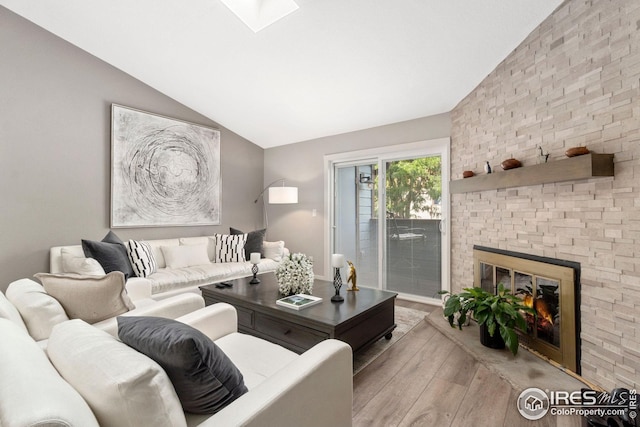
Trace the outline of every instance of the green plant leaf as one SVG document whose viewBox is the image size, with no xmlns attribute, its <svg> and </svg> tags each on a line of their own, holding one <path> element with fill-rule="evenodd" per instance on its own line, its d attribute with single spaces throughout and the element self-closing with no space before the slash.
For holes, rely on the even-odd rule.
<svg viewBox="0 0 640 427">
<path fill-rule="evenodd" d="M 466 312 L 462 311 L 459 316 L 458 319 L 458 326 L 460 330 L 462 330 L 462 326 L 466 323 Z"/>
<path fill-rule="evenodd" d="M 444 314 L 446 316 L 450 316 L 457 312 L 459 312 L 461 308 L 461 304 L 459 296 L 453 295 L 445 301 Z"/>
<path fill-rule="evenodd" d="M 516 326 L 520 329 L 524 331 L 526 331 L 527 326 L 525 318 L 518 312 L 518 316 L 516 318 Z"/>
<path fill-rule="evenodd" d="M 517 355 L 519 345 L 519 341 L 517 333 L 511 328 L 500 326 L 500 333 L 507 347 L 511 351 L 514 356 Z"/>
<path fill-rule="evenodd" d="M 495 318 L 490 316 L 488 316 L 485 323 L 486 325 L 490 336 L 493 337 L 495 333 L 496 325 Z"/>
</svg>

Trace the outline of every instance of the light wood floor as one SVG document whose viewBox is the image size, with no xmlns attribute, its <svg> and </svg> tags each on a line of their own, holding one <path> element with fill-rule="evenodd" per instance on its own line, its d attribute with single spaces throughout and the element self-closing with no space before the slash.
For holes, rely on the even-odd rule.
<svg viewBox="0 0 640 427">
<path fill-rule="evenodd" d="M 354 377 L 353 426 L 358 427 L 382 426 L 493 427 L 540 426 L 549 427 L 580 427 L 580 418 L 546 416 L 538 421 L 528 421 L 519 414 L 516 405 L 517 398 L 522 390 L 515 390 L 506 382 L 492 373 L 425 321 L 413 329 Z M 429 311 L 430 307 L 422 304 L 396 300 L 397 305 Z"/>
</svg>

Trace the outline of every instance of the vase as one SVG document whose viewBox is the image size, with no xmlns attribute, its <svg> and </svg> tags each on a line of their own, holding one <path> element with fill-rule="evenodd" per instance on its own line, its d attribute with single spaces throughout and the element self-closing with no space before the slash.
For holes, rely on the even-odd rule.
<svg viewBox="0 0 640 427">
<path fill-rule="evenodd" d="M 498 328 L 496 328 L 493 338 L 489 333 L 488 328 L 486 324 L 479 325 L 480 335 L 480 340 L 481 344 L 487 347 L 495 349 L 501 349 L 505 348 L 505 344 L 499 332 Z"/>
</svg>

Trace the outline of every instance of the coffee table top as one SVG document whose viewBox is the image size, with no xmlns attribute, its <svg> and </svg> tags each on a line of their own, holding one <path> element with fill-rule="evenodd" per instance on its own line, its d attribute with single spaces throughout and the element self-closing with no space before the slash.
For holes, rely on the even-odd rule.
<svg viewBox="0 0 640 427">
<path fill-rule="evenodd" d="M 229 281 L 233 286 L 229 288 L 216 288 L 214 284 L 202 286 L 201 289 L 213 295 L 219 295 L 221 300 L 227 300 L 231 302 L 249 304 L 270 310 L 277 310 L 282 317 L 302 317 L 309 321 L 332 325 L 339 325 L 365 312 L 373 307 L 385 301 L 396 297 L 398 293 L 363 287 L 358 291 L 350 291 L 343 285 L 339 293 L 344 297 L 344 302 L 332 302 L 331 297 L 336 293 L 332 282 L 318 279 L 314 280 L 312 295 L 323 298 L 323 301 L 319 304 L 297 310 L 277 305 L 276 300 L 283 297 L 278 291 L 277 281 L 274 272 L 259 274 L 260 284 L 249 284 L 251 277 L 241 278 Z"/>
</svg>

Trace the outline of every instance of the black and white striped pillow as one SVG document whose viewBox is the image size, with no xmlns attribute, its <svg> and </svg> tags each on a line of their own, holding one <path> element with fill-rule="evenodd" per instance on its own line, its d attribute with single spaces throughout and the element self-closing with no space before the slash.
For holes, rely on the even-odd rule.
<svg viewBox="0 0 640 427">
<path fill-rule="evenodd" d="M 128 243 L 128 254 L 133 270 L 138 277 L 147 277 L 151 274 L 157 271 L 157 263 L 154 256 L 152 248 L 148 242 L 129 240 Z"/>
<path fill-rule="evenodd" d="M 244 248 L 247 240 L 247 234 L 227 235 L 215 234 L 215 258 L 214 262 L 222 263 L 223 262 L 245 262 L 246 260 Z"/>
</svg>

